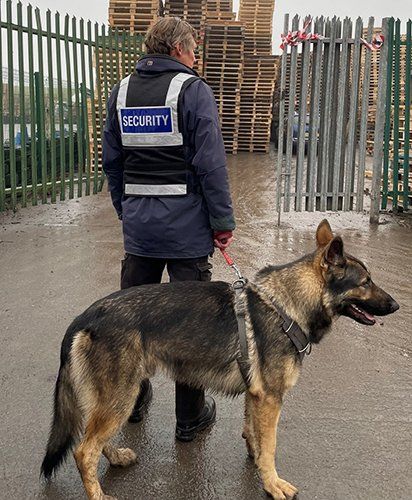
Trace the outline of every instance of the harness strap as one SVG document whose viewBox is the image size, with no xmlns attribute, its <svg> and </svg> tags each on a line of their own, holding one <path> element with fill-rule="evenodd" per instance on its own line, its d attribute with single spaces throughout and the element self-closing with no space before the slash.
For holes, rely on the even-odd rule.
<svg viewBox="0 0 412 500">
<path fill-rule="evenodd" d="M 242 313 L 241 314 L 237 314 L 238 326 L 239 336 L 240 350 L 242 358 L 248 358 L 248 344 L 246 334 L 246 328 L 245 315 L 246 314 Z"/>
<path fill-rule="evenodd" d="M 232 284 L 235 291 L 236 303 L 235 309 L 238 326 L 238 330 L 240 350 L 240 355 L 237 359 L 238 366 L 246 386 L 248 389 L 250 386 L 250 363 L 248 351 L 248 344 L 246 332 L 246 326 L 244 306 L 241 298 L 241 294 L 244 289 L 245 284 L 245 280 L 241 278 L 237 280 Z"/>
<path fill-rule="evenodd" d="M 289 317 L 281 307 L 273 301 L 273 300 L 259 285 L 254 285 L 257 289 L 259 293 L 267 299 L 272 305 L 282 319 L 282 328 L 284 332 L 289 338 L 296 348 L 298 352 L 300 360 L 303 361 L 304 356 L 310 354 L 311 350 L 311 343 L 309 339 L 305 333 L 297 323 Z"/>
<path fill-rule="evenodd" d="M 272 304 L 275 306 L 278 313 L 283 320 L 282 327 L 283 330 L 290 339 L 295 346 L 299 354 L 300 360 L 302 361 L 305 355 L 309 355 L 311 350 L 311 343 L 306 335 L 296 322 L 289 317 L 278 305 Z"/>
</svg>

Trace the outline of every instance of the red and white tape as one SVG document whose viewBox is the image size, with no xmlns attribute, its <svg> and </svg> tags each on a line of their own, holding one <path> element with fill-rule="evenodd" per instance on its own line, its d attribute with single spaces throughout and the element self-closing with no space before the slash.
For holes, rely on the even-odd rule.
<svg viewBox="0 0 412 500">
<path fill-rule="evenodd" d="M 371 42 L 367 42 L 365 39 L 361 38 L 360 41 L 368 48 L 375 51 L 378 50 L 383 46 L 384 42 L 384 36 L 379 34 L 377 34 L 372 38 Z"/>
<path fill-rule="evenodd" d="M 284 50 L 286 46 L 297 46 L 298 44 L 308 40 L 319 40 L 324 38 L 321 34 L 307 33 L 306 31 L 308 27 L 311 22 L 311 17 L 305 23 L 302 30 L 293 31 L 289 31 L 286 35 L 281 34 L 282 43 L 280 46 L 281 49 Z"/>
<path fill-rule="evenodd" d="M 287 46 L 296 46 L 300 43 L 310 40 L 321 40 L 326 38 L 324 36 L 316 33 L 306 32 L 307 29 L 311 22 L 311 18 L 308 18 L 304 24 L 302 30 L 293 31 L 289 31 L 286 35 L 281 33 L 281 38 L 282 42 L 280 47 L 283 51 Z M 361 38 L 360 41 L 364 45 L 369 49 L 374 51 L 379 50 L 382 46 L 384 42 L 384 35 L 377 34 L 372 38 L 371 42 L 367 42 L 365 39 Z"/>
</svg>

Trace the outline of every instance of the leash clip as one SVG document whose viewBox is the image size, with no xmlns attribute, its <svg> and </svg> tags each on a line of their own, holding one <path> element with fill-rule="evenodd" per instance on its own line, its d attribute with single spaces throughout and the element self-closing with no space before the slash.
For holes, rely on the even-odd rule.
<svg viewBox="0 0 412 500">
<path fill-rule="evenodd" d="M 220 249 L 221 252 L 225 260 L 230 267 L 234 270 L 236 274 L 238 279 L 233 283 L 234 289 L 236 283 L 241 282 L 242 284 L 243 285 L 236 287 L 239 288 L 243 288 L 246 283 L 245 279 L 242 275 L 239 269 L 231 258 L 224 249 Z"/>
<path fill-rule="evenodd" d="M 243 277 L 238 267 L 233 263 L 231 266 L 232 268 L 235 272 L 237 274 L 238 280 L 235 281 L 242 281 L 245 285 L 246 281 Z"/>
<path fill-rule="evenodd" d="M 236 291 L 242 291 L 246 284 L 246 280 L 242 277 L 240 277 L 240 278 L 234 281 L 232 285 L 233 289 Z"/>
</svg>

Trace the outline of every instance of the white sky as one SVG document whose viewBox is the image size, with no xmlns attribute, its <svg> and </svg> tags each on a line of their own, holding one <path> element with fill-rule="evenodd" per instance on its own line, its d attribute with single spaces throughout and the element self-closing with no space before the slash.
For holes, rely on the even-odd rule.
<svg viewBox="0 0 412 500">
<path fill-rule="evenodd" d="M 319 15 L 344 17 L 346 16 L 354 18 L 361 16 L 366 21 L 370 15 L 375 17 L 375 25 L 379 25 L 382 18 L 391 16 L 406 20 L 412 17 L 412 0 L 346 0 L 339 2 L 328 0 L 313 0 L 309 2 L 292 2 L 285 0 L 276 0 L 274 20 L 274 48 L 277 53 L 280 42 L 280 35 L 282 31 L 284 14 L 288 12 L 292 16 L 297 13 L 303 17 L 309 14 L 314 17 Z M 108 0 L 31 0 L 32 5 L 37 6 L 44 11 L 48 9 L 53 11 L 57 10 L 62 14 L 66 13 L 106 24 L 108 15 Z M 240 0 L 234 0 L 234 9 L 238 10 Z M 1 0 L 3 13 L 4 18 L 4 0 Z M 22 0 L 22 3 L 27 5 L 27 0 Z"/>
</svg>

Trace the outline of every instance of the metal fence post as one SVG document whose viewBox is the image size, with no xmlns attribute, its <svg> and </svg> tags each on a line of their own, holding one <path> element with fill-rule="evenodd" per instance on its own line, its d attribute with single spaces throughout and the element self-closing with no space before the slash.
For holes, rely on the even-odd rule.
<svg viewBox="0 0 412 500">
<path fill-rule="evenodd" d="M 276 204 L 278 215 L 278 226 L 280 226 L 281 210 L 282 186 L 282 173 L 284 160 L 283 155 L 284 131 L 285 94 L 286 82 L 287 47 L 285 45 L 281 58 L 281 77 L 279 93 L 279 111 L 278 118 L 279 122 L 278 131 L 278 154 L 277 159 L 276 182 Z M 287 34 L 289 27 L 289 15 L 286 13 L 284 20 L 284 33 Z"/>
<path fill-rule="evenodd" d="M 4 117 L 3 104 L 0 107 L 0 211 L 4 210 L 6 205 L 5 188 L 6 184 L 5 179 L 5 175 L 4 148 L 3 146 L 4 142 L 4 134 L 3 129 Z M 2 56 L 3 50 L 2 35 L 2 31 L 0 26 L 0 67 L 2 67 Z M 3 94 L 4 90 L 3 85 L 3 80 L 4 79 L 0 78 L 0 97 L 3 102 Z M 0 22 L 2 17 L 2 7 L 0 3 Z"/>
<path fill-rule="evenodd" d="M 383 160 L 383 147 L 385 124 L 385 116 L 386 106 L 391 104 L 387 102 L 386 96 L 388 63 L 388 55 L 390 50 L 392 50 L 392 42 L 388 35 L 388 28 L 389 18 L 384 18 L 382 24 L 382 30 L 385 38 L 385 42 L 381 50 L 379 69 L 378 90 L 375 123 L 374 141 L 375 145 L 374 149 L 373 168 L 371 191 L 370 224 L 378 224 L 379 220 L 380 195 Z"/>
<path fill-rule="evenodd" d="M 409 198 L 411 189 L 409 186 L 410 160 L 410 152 L 411 148 L 410 139 L 411 100 L 412 74 L 412 22 L 410 19 L 407 23 L 406 42 L 406 56 L 405 73 L 404 94 L 405 98 L 404 127 L 403 170 L 403 207 L 406 211 L 409 207 L 410 200 Z"/>
<path fill-rule="evenodd" d="M 366 146 L 368 118 L 369 97 L 369 93 L 371 77 L 371 64 L 372 50 L 365 49 L 364 69 L 362 91 L 361 114 L 360 132 L 359 151 L 359 160 L 357 186 L 356 203 L 356 209 L 359 213 L 363 210 L 364 196 L 365 167 L 366 161 Z M 367 38 L 368 42 L 372 40 L 374 23 L 374 18 L 370 17 L 368 23 Z"/>
<path fill-rule="evenodd" d="M 12 4 L 10 0 L 7 0 L 6 6 L 7 22 L 7 44 L 8 66 L 8 108 L 9 142 L 10 147 L 9 152 L 10 183 L 11 189 L 11 203 L 12 207 L 15 207 L 17 203 L 17 181 L 16 158 L 15 135 L 15 107 L 14 84 L 14 74 L 13 69 L 14 65 L 13 54 L 13 42 L 12 19 Z"/>
<path fill-rule="evenodd" d="M 388 70 L 387 75 L 386 98 L 388 104 L 386 107 L 385 128 L 384 135 L 383 168 L 382 195 L 381 208 L 386 209 L 388 200 L 389 182 L 389 158 L 390 154 L 391 122 L 391 111 L 392 89 L 393 59 L 393 51 L 391 47 L 388 54 Z M 391 45 L 392 44 L 394 33 L 394 18 L 390 18 L 388 25 L 388 33 Z"/>
<path fill-rule="evenodd" d="M 39 133 L 39 139 L 40 151 L 39 160 L 41 163 L 42 203 L 47 203 L 47 180 L 48 170 L 46 144 L 45 104 L 45 100 L 44 95 L 45 91 L 44 80 L 44 71 L 43 67 L 44 63 L 43 50 L 43 35 L 40 10 L 36 7 L 35 12 L 37 35 L 38 69 L 37 79 L 38 84 L 37 88 L 39 127 L 38 131 Z"/>
</svg>

